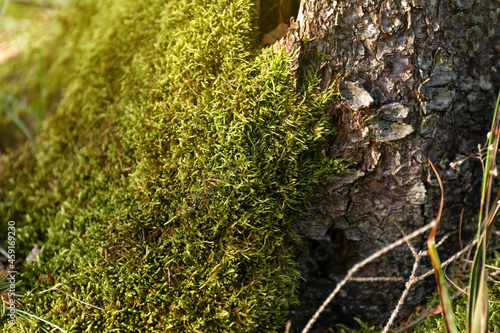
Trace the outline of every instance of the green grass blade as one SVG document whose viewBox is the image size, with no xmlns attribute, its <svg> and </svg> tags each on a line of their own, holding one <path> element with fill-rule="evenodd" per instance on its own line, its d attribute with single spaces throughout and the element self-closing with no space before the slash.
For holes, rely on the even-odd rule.
<svg viewBox="0 0 500 333">
<path fill-rule="evenodd" d="M 4 110 L 6 114 L 19 128 L 25 135 L 30 141 L 33 137 L 33 134 L 29 128 L 15 112 L 6 105 L 4 103 Z"/>
<path fill-rule="evenodd" d="M 10 0 L 4 0 L 1 10 L 0 15 L 0 23 L 3 18 L 10 3 Z"/>
<path fill-rule="evenodd" d="M 496 161 L 498 148 L 500 140 L 499 131 L 499 124 L 500 118 L 497 116 L 500 111 L 500 93 L 499 93 L 493 117 L 493 121 L 487 148 L 487 152 L 485 161 L 481 194 L 481 206 L 478 223 L 478 245 L 471 272 L 467 319 L 467 326 L 470 332 L 486 332 L 487 328 L 489 307 L 488 306 L 488 292 L 486 282 L 486 274 L 485 270 L 486 256 L 486 252 L 496 216 L 499 208 L 495 201 L 491 214 L 489 209 L 494 172 L 496 169 Z M 486 217 L 483 222 L 484 215 Z"/>
<path fill-rule="evenodd" d="M 495 161 L 494 156 L 496 156 L 496 151 L 494 147 L 498 147 L 498 127 L 500 118 L 497 115 L 499 110 L 500 102 L 500 91 L 499 93 L 495 110 L 493 117 L 492 126 L 489 139 L 488 141 L 486 158 L 484 164 L 484 169 L 481 192 L 481 202 L 480 213 L 478 223 L 478 228 L 479 232 L 478 237 L 480 237 L 481 231 L 480 233 L 483 217 L 488 215 L 488 211 L 490 194 L 487 189 L 491 189 L 493 174 L 491 171 L 492 169 L 492 165 Z"/>
<path fill-rule="evenodd" d="M 24 102 L 10 95 L 0 92 L 0 98 L 5 102 L 2 104 L 2 108 L 0 111 L 3 109 L 8 117 L 17 125 L 30 141 L 34 136 L 32 132 L 26 124 L 17 114 L 14 109 L 10 107 L 8 103 L 17 107 L 25 111 L 28 115 L 36 116 L 35 111 L 28 105 Z"/>
<path fill-rule="evenodd" d="M 39 103 L 39 107 L 35 115 L 36 115 L 38 124 L 39 127 L 46 116 L 48 107 L 47 106 L 47 98 L 45 88 L 45 73 L 43 69 L 43 61 L 42 57 L 39 52 L 38 57 L 38 73 L 39 89 L 40 99 Z"/>
<path fill-rule="evenodd" d="M 453 312 L 452 304 L 443 270 L 441 266 L 441 262 L 438 253 L 435 242 L 435 238 L 441 217 L 444 201 L 442 181 L 429 158 L 429 163 L 437 177 L 441 190 L 441 201 L 439 211 L 436 220 L 436 224 L 433 228 L 428 238 L 427 243 L 430 258 L 435 272 L 435 276 L 439 293 L 445 321 L 448 333 L 458 333 L 455 316 Z"/>
<path fill-rule="evenodd" d="M 479 284 L 478 293 L 476 299 L 474 311 L 472 317 L 470 333 L 486 333 L 488 325 L 488 314 L 489 310 L 488 303 L 488 294 L 486 282 L 485 278 L 479 280 Z M 484 277 L 484 264 L 481 273 Z"/>
<path fill-rule="evenodd" d="M 494 156 L 490 159 L 490 169 L 487 169 L 492 171 L 496 170 L 496 159 L 500 142 L 500 137 L 499 133 L 500 129 L 500 117 L 498 116 L 500 112 L 500 90 L 499 92 L 495 108 L 492 129 L 491 134 L 489 140 L 489 145 L 494 147 L 491 153 Z M 489 240 L 491 236 L 494 224 L 494 221 L 497 215 L 498 214 L 491 214 L 491 218 L 492 218 L 491 222 L 486 225 L 487 233 L 487 237 L 486 244 L 489 244 Z M 492 177 L 494 173 L 489 171 L 490 177 Z M 495 205 L 498 205 L 498 199 L 495 203 Z M 492 187 L 492 182 L 490 182 L 489 186 Z M 490 153 L 489 149 L 487 153 Z M 491 164 L 495 164 L 493 167 Z M 494 133 L 494 138 L 492 137 Z M 484 184 L 484 178 L 483 181 Z"/>
<path fill-rule="evenodd" d="M 486 274 L 485 269 L 487 244 L 486 243 L 487 237 L 486 227 L 481 234 L 480 232 L 480 240 L 474 260 L 470 278 L 469 298 L 468 303 L 467 323 L 468 331 L 476 333 L 482 333 L 487 332 L 488 316 L 489 309 L 488 302 L 488 293 L 486 281 Z M 495 214 L 497 210 L 495 209 Z"/>
</svg>

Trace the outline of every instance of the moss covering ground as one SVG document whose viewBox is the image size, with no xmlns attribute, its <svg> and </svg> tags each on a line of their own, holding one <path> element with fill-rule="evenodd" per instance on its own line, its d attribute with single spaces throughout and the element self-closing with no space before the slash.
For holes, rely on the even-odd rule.
<svg viewBox="0 0 500 333">
<path fill-rule="evenodd" d="M 42 254 L 18 276 L 18 290 L 28 294 L 21 308 L 72 332 L 272 332 L 283 326 L 289 306 L 297 302 L 296 285 L 298 277 L 292 246 L 297 239 L 290 225 L 304 210 L 308 194 L 323 175 L 340 170 L 340 163 L 322 156 L 320 151 L 333 129 L 321 113 L 337 99 L 333 90 L 318 93 L 314 84 L 297 94 L 291 75 L 289 56 L 257 48 L 253 0 L 172 1 L 142 0 L 133 2 L 85 0 L 64 10 L 52 38 L 0 69 L 4 92 L 14 96 L 39 94 L 39 76 L 34 69 L 43 64 L 46 110 L 57 110 L 45 122 L 38 137 L 3 157 L 0 166 L 0 214 L 3 231 L 10 219 L 16 221 L 17 258 L 24 259 L 34 244 L 43 245 Z M 36 326 L 20 318 L 11 332 L 36 332 Z M 48 274 L 65 294 L 53 290 L 39 293 L 52 287 Z M 34 63 L 31 73 L 23 74 L 20 65 Z M 102 311 L 77 302 L 69 295 L 99 307 Z M 4 312 L 0 324 L 7 323 Z"/>
</svg>

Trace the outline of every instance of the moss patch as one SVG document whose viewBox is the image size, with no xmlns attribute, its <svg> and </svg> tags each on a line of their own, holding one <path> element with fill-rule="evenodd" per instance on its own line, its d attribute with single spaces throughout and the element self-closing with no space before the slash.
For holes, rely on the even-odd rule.
<svg viewBox="0 0 500 333">
<path fill-rule="evenodd" d="M 297 302 L 296 285 L 298 277 L 292 247 L 297 238 L 290 226 L 305 208 L 308 194 L 323 175 L 336 172 L 343 167 L 338 162 L 320 155 L 332 128 L 322 114 L 337 98 L 335 91 L 315 92 L 315 81 L 297 95 L 290 71 L 290 57 L 257 48 L 253 0 L 171 1 L 143 0 L 134 2 L 86 0 L 68 9 L 62 20 L 68 24 L 71 32 L 63 36 L 48 66 L 63 66 L 67 58 L 69 75 L 54 75 L 52 83 L 63 96 L 54 116 L 49 117 L 38 137 L 2 160 L 0 180 L 0 213 L 4 229 L 9 219 L 17 222 L 17 258 L 24 258 L 34 244 L 43 245 L 42 254 L 18 276 L 19 290 L 28 293 L 23 309 L 65 328 L 69 332 L 171 332 L 274 332 L 283 325 L 290 305 Z M 12 331 L 35 332 L 37 327 L 21 319 Z M 48 274 L 65 294 L 55 290 L 39 293 L 52 287 Z M 69 295 L 104 309 L 102 311 L 75 301 Z"/>
</svg>

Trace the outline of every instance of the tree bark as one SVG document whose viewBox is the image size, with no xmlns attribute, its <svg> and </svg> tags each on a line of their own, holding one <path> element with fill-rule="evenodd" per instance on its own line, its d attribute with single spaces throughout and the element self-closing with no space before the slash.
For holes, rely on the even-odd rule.
<svg viewBox="0 0 500 333">
<path fill-rule="evenodd" d="M 318 65 L 322 88 L 329 86 L 340 73 L 340 89 L 345 99 L 328 111 L 338 119 L 338 134 L 332 139 L 326 152 L 335 158 L 348 158 L 356 164 L 342 175 L 327 179 L 317 189 L 311 199 L 311 209 L 298 228 L 307 239 L 308 253 L 301 257 L 304 282 L 301 288 L 302 309 L 294 312 L 307 317 L 319 306 L 350 267 L 372 253 L 402 237 L 399 224 L 406 235 L 435 218 L 439 203 L 440 191 L 435 177 L 428 166 L 428 158 L 438 167 L 445 189 L 445 204 L 439 234 L 453 233 L 440 252 L 445 257 L 458 248 L 458 233 L 461 210 L 465 209 L 462 238 L 466 240 L 475 226 L 474 219 L 477 214 L 481 176 L 481 162 L 469 160 L 459 165 L 451 164 L 478 152 L 478 144 L 484 145 L 489 128 L 500 79 L 500 11 L 497 0 L 355 0 L 350 1 L 302 0 L 296 23 L 292 21 L 287 36 L 274 46 L 297 52 L 294 64 L 297 81 L 300 86 L 305 72 Z M 350 283 L 322 316 L 318 328 L 341 322 L 351 323 L 352 316 L 377 323 L 387 318 L 399 299 L 414 262 L 410 249 L 401 247 L 366 267 L 358 276 L 382 276 L 403 278 L 402 282 Z M 416 285 L 406 303 L 407 309 L 422 301 L 436 285 L 432 279 Z M 425 244 L 423 237 L 412 242 L 418 251 Z M 301 320 L 297 314 L 294 327 L 300 327 Z M 425 272 L 429 264 L 425 263 L 418 271 Z"/>
</svg>

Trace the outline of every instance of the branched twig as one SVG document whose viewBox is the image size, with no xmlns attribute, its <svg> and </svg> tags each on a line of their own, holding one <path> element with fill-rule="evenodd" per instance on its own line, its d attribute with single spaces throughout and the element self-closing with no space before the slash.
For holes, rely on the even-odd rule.
<svg viewBox="0 0 500 333">
<path fill-rule="evenodd" d="M 333 299 L 339 291 L 347 282 L 351 280 L 354 274 L 361 268 L 375 259 L 399 246 L 404 243 L 412 239 L 434 227 L 437 221 L 433 220 L 431 223 L 418 229 L 407 236 L 389 245 L 378 251 L 362 261 L 352 267 L 342 281 L 338 283 L 336 287 L 310 320 L 306 326 L 301 333 L 307 333 L 312 327 L 318 318 L 319 316 Z"/>
<path fill-rule="evenodd" d="M 353 277 L 349 280 L 352 282 L 400 282 L 405 280 L 401 277 Z"/>
<path fill-rule="evenodd" d="M 442 264 L 442 268 L 446 266 L 458 258 L 464 253 L 468 251 L 477 243 L 477 239 L 475 239 L 470 243 L 463 249 L 456 253 Z M 418 282 L 428 277 L 433 274 L 434 274 L 434 269 L 432 269 L 427 272 L 417 277 L 415 282 Z"/>
<path fill-rule="evenodd" d="M 370 262 L 404 243 L 406 243 L 415 258 L 415 262 L 410 277 L 406 283 L 405 288 L 395 308 L 391 314 L 391 316 L 384 328 L 383 333 L 388 332 L 399 312 L 412 286 L 430 276 L 434 273 L 434 268 L 416 277 L 417 270 L 420 266 L 421 259 L 429 254 L 425 249 L 417 253 L 415 249 L 409 241 L 433 227 L 435 220 L 431 223 L 421 228 L 406 236 L 401 228 L 400 229 L 404 237 L 397 241 L 380 250 L 351 268 L 341 282 L 339 282 L 334 290 L 319 308 L 303 330 L 302 333 L 308 333 L 320 315 L 344 285 L 348 282 L 369 282 L 392 281 L 403 281 L 403 278 L 397 277 L 354 277 L 353 275 L 361 268 Z M 456 253 L 446 261 L 442 263 L 442 267 L 445 267 L 471 249 L 477 243 L 477 239 L 474 239 L 464 248 Z M 436 246 L 440 247 L 451 234 L 447 234 L 439 242 Z M 419 323 L 421 321 L 416 321 L 406 326 L 410 327 Z M 451 298 L 457 297 L 463 292 L 459 291 Z M 398 332 L 402 332 L 400 329 Z"/>
<path fill-rule="evenodd" d="M 422 258 L 421 253 L 419 253 L 416 258 L 410 277 L 406 284 L 405 289 L 402 294 L 400 298 L 396 307 L 392 313 L 390 318 L 384 328 L 383 333 L 387 333 L 390 327 L 391 327 L 405 300 L 408 295 L 411 288 L 415 282 L 414 283 L 414 278 L 416 274 L 417 269 L 418 269 L 421 258 Z"/>
</svg>

